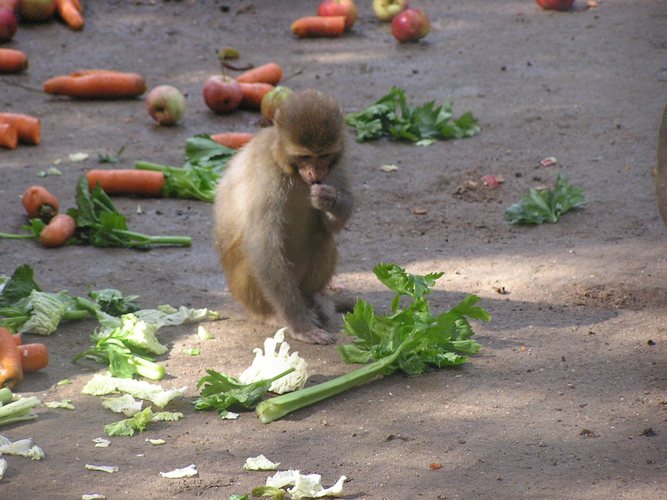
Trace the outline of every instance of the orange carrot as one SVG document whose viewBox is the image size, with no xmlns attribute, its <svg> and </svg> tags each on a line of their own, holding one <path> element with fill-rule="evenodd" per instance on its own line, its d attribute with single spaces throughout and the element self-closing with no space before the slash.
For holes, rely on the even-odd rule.
<svg viewBox="0 0 667 500">
<path fill-rule="evenodd" d="M 249 70 L 236 77 L 236 80 L 241 83 L 268 83 L 274 85 L 278 84 L 282 77 L 283 73 L 281 66 L 273 62 L 268 63 Z"/>
<path fill-rule="evenodd" d="M 73 30 L 80 30 L 84 28 L 83 7 L 79 0 L 56 0 L 56 11 L 63 21 Z"/>
<path fill-rule="evenodd" d="M 274 88 L 273 85 L 266 83 L 239 83 L 243 96 L 240 105 L 242 107 L 253 109 L 260 109 L 263 96 Z"/>
<path fill-rule="evenodd" d="M 4 147 L 8 149 L 15 149 L 18 144 L 18 130 L 13 125 L 4 123 L 0 123 L 0 146 Z"/>
<path fill-rule="evenodd" d="M 242 147 L 254 137 L 254 133 L 244 132 L 228 132 L 222 133 L 214 134 L 210 136 L 214 141 L 224 146 L 228 147 L 232 149 L 238 149 Z"/>
<path fill-rule="evenodd" d="M 28 68 L 28 59 L 26 54 L 20 50 L 14 49 L 0 48 L 0 73 L 17 73 L 23 71 Z"/>
<path fill-rule="evenodd" d="M 48 364 L 49 357 L 48 353 L 48 349 L 46 345 L 42 343 L 32 343 L 28 344 L 23 344 L 16 347 L 20 356 L 22 368 L 24 372 L 34 372 L 46 367 Z"/>
<path fill-rule="evenodd" d="M 4 123 L 12 125 L 17 129 L 19 142 L 26 144 L 39 144 L 41 141 L 41 123 L 39 119 L 25 114 L 18 113 L 0 112 L 0 124 Z"/>
<path fill-rule="evenodd" d="M 103 99 L 126 98 L 139 96 L 145 92 L 146 86 L 144 78 L 136 73 L 127 73 L 109 70 L 84 70 L 65 75 L 57 76 L 47 80 L 43 83 L 44 92 L 55 95 L 64 95 L 77 98 L 92 99 L 98 98 Z"/>
<path fill-rule="evenodd" d="M 12 389 L 18 385 L 23 381 L 23 369 L 21 363 L 21 358 L 19 354 L 18 349 L 11 333 L 7 329 L 0 327 L 0 387 L 8 387 Z"/>
<path fill-rule="evenodd" d="M 104 170 L 89 170 L 86 175 L 91 191 L 98 183 L 107 194 L 121 194 L 151 196 L 155 197 L 160 195 L 165 182 L 164 173 L 157 171 L 130 169 L 108 169 Z"/>
<path fill-rule="evenodd" d="M 300 38 L 309 37 L 334 37 L 341 36 L 345 29 L 345 16 L 308 16 L 295 20 L 291 26 L 291 30 L 293 34 Z"/>
<path fill-rule="evenodd" d="M 76 229 L 76 222 L 71 216 L 64 214 L 60 214 L 53 217 L 46 227 L 44 227 L 39 235 L 39 239 L 43 246 L 51 248 L 52 247 L 58 247 L 64 245 L 67 241 L 69 239 L 75 235 Z"/>
<path fill-rule="evenodd" d="M 57 198 L 44 187 L 37 185 L 27 187 L 22 197 L 22 203 L 27 213 L 30 218 L 39 218 L 46 222 L 50 220 L 59 213 L 60 206 Z"/>
<path fill-rule="evenodd" d="M 17 346 L 22 345 L 23 342 L 21 333 L 13 333 L 12 336 Z"/>
</svg>

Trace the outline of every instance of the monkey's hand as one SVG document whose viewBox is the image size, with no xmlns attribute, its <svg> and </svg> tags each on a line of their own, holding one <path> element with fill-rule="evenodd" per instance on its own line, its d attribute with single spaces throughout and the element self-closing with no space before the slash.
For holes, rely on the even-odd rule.
<svg viewBox="0 0 667 500">
<path fill-rule="evenodd" d="M 325 184 L 314 184 L 310 186 L 311 202 L 313 207 L 319 210 L 330 212 L 334 211 L 339 202 L 339 197 L 337 189 L 333 186 Z"/>
</svg>

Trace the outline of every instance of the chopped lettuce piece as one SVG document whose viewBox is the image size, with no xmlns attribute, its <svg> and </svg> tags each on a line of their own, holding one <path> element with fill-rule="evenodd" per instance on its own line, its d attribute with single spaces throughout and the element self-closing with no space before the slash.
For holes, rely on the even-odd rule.
<svg viewBox="0 0 667 500">
<path fill-rule="evenodd" d="M 195 464 L 192 464 L 183 468 L 177 469 L 167 472 L 160 472 L 160 476 L 167 478 L 177 478 L 192 477 L 198 474 Z"/>
<path fill-rule="evenodd" d="M 118 472 L 119 468 L 118 466 L 97 465 L 91 464 L 85 464 L 85 469 L 89 470 L 100 471 L 109 473 L 113 473 Z"/>
<path fill-rule="evenodd" d="M 143 405 L 143 401 L 135 399 L 131 394 L 124 394 L 118 397 L 111 397 L 103 398 L 102 406 L 117 413 L 123 413 L 125 416 L 130 417 L 141 411 Z"/>
<path fill-rule="evenodd" d="M 97 395 L 104 395 L 119 392 L 123 392 L 131 395 L 137 398 L 146 400 L 161 408 L 164 407 L 172 400 L 183 396 L 188 387 L 184 387 L 177 389 L 163 389 L 161 385 L 138 380 L 114 377 L 102 374 L 95 374 L 91 380 L 86 384 L 82 390 L 82 394 Z"/>
<path fill-rule="evenodd" d="M 5 437 L 0 435 L 0 455 L 10 455 L 27 457 L 33 460 L 40 460 L 44 458 L 44 454 L 40 447 L 33 445 L 32 439 L 29 438 L 12 441 Z"/>
<path fill-rule="evenodd" d="M 8 466 L 6 460 L 1 458 L 0 459 L 0 480 L 3 478 Z"/>
<path fill-rule="evenodd" d="M 292 498 L 319 498 L 327 496 L 340 497 L 343 493 L 343 484 L 347 478 L 342 475 L 335 484 L 329 488 L 324 488 L 321 483 L 321 474 L 313 474 L 303 475 L 297 470 L 278 471 L 274 476 L 267 478 L 266 485 L 269 487 L 282 488 L 289 486 L 293 487 L 287 490 Z"/>
<path fill-rule="evenodd" d="M 294 368 L 293 372 L 274 381 L 268 389 L 272 392 L 280 394 L 301 389 L 305 384 L 308 378 L 306 361 L 295 352 L 289 353 L 290 345 L 283 340 L 286 328 L 282 328 L 271 338 L 267 338 L 264 342 L 264 351 L 259 348 L 252 349 L 256 356 L 251 365 L 239 375 L 239 380 L 245 384 L 251 383 L 272 378 L 290 368 Z"/>
<path fill-rule="evenodd" d="M 46 407 L 53 408 L 57 408 L 71 410 L 75 410 L 75 408 L 73 404 L 72 405 L 72 400 L 66 399 L 59 401 L 53 401 L 44 403 Z"/>
<path fill-rule="evenodd" d="M 145 441 L 146 442 L 154 446 L 158 446 L 166 444 L 166 440 L 159 438 L 160 439 L 156 439 L 146 438 Z"/>
<path fill-rule="evenodd" d="M 111 442 L 110 440 L 103 438 L 99 437 L 92 440 L 95 444 L 95 447 L 104 448 L 106 448 L 110 446 Z"/>
<path fill-rule="evenodd" d="M 207 308 L 195 309 L 189 308 L 182 306 L 177 309 L 169 305 L 162 305 L 154 309 L 147 309 L 139 310 L 134 313 L 138 318 L 148 323 L 155 323 L 160 328 L 164 326 L 172 326 L 205 321 L 216 320 L 220 318 L 220 314 Z"/>
<path fill-rule="evenodd" d="M 275 463 L 270 460 L 261 453 L 258 457 L 251 457 L 247 458 L 243 466 L 244 470 L 276 470 L 280 466 L 280 462 Z"/>
</svg>

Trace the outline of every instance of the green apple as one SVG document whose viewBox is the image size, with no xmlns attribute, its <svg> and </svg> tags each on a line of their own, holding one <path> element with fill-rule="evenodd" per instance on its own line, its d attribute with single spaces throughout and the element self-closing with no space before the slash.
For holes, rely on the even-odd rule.
<svg viewBox="0 0 667 500">
<path fill-rule="evenodd" d="M 398 14 L 408 8 L 408 0 L 373 0 L 372 7 L 375 14 L 379 19 L 386 22 L 390 21 Z"/>
</svg>

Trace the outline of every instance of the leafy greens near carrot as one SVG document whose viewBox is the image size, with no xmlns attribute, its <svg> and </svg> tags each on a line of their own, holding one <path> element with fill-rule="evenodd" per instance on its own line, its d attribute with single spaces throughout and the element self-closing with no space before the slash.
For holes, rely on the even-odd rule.
<svg viewBox="0 0 667 500">
<path fill-rule="evenodd" d="M 164 326 L 178 325 L 220 319 L 219 313 L 205 308 L 195 309 L 182 306 L 178 309 L 168 305 L 160 305 L 153 309 L 139 309 L 136 295 L 124 295 L 116 289 L 91 290 L 88 295 L 92 300 L 72 295 L 65 291 L 55 292 L 44 292 L 34 279 L 33 269 L 25 263 L 16 269 L 11 277 L 0 276 L 0 326 L 15 332 L 49 335 L 56 331 L 62 321 L 96 318 L 100 326 L 92 336 L 93 346 L 75 357 L 75 361 L 84 358 L 89 358 L 109 365 L 110 372 L 117 377 L 130 378 L 137 375 L 156 380 L 161 379 L 165 374 L 164 367 L 154 361 L 154 356 L 166 353 L 167 348 L 158 341 L 155 333 Z"/>
<path fill-rule="evenodd" d="M 505 216 L 509 223 L 531 225 L 540 224 L 546 222 L 554 223 L 558 221 L 561 215 L 573 209 L 581 207 L 585 204 L 583 189 L 569 184 L 567 179 L 558 174 L 554 188 L 531 189 L 521 200 L 506 209 Z"/>
<path fill-rule="evenodd" d="M 142 249 L 148 249 L 154 246 L 190 246 L 192 241 L 190 237 L 180 236 L 152 236 L 128 230 L 126 217 L 116 209 L 108 195 L 98 185 L 90 191 L 86 177 L 82 175 L 77 183 L 76 196 L 77 208 L 69 209 L 68 214 L 76 220 L 77 227 L 76 238 L 77 243 L 101 247 L 118 247 Z"/>
<path fill-rule="evenodd" d="M 162 195 L 166 197 L 174 197 L 200 200 L 208 202 L 213 202 L 216 185 L 228 161 L 236 151 L 219 144 L 206 135 L 198 135 L 187 139 L 185 147 L 185 156 L 186 160 L 183 167 L 176 167 L 143 161 L 135 162 L 135 169 L 159 171 L 165 175 L 165 184 L 162 190 Z"/>
<path fill-rule="evenodd" d="M 421 374 L 431 367 L 438 368 L 460 365 L 468 359 L 467 355 L 477 353 L 481 346 L 471 338 L 474 333 L 468 319 L 489 320 L 490 316 L 484 309 L 476 305 L 480 298 L 469 294 L 456 306 L 441 314 L 432 315 L 427 297 L 436 281 L 443 273 L 433 273 L 423 276 L 410 274 L 395 264 L 378 264 L 373 270 L 380 281 L 396 293 L 389 315 L 378 315 L 369 303 L 359 299 L 353 311 L 344 317 L 344 331 L 353 337 L 352 343 L 339 347 L 344 360 L 351 363 L 367 363 L 364 367 L 322 383 L 265 400 L 257 405 L 256 412 L 262 423 L 268 423 L 292 412 L 330 397 L 372 380 L 381 375 L 387 375 L 399 371 L 412 375 Z M 410 303 L 401 308 L 402 297 L 410 298 Z"/>
<path fill-rule="evenodd" d="M 479 132 L 479 127 L 476 119 L 471 112 L 467 112 L 454 119 L 452 103 L 448 101 L 438 107 L 433 100 L 416 107 L 408 104 L 405 90 L 398 87 L 392 87 L 389 92 L 364 110 L 346 115 L 346 123 L 356 129 L 358 142 L 362 142 L 385 137 L 414 142 L 420 145 L 429 145 L 439 139 L 441 140 L 470 137 Z"/>
</svg>

